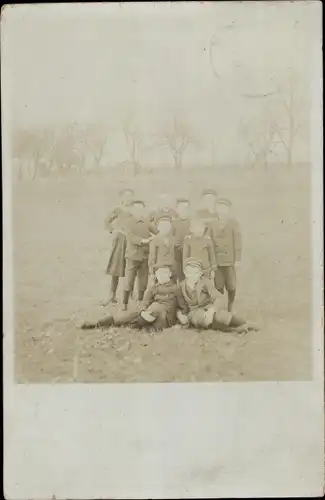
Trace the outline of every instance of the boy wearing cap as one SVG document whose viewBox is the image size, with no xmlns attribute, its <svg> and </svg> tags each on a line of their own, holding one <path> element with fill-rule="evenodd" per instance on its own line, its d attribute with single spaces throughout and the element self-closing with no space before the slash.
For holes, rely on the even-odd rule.
<svg viewBox="0 0 325 500">
<path fill-rule="evenodd" d="M 183 246 L 185 237 L 189 235 L 190 231 L 190 201 L 186 198 L 179 198 L 177 201 L 177 216 L 172 222 L 172 231 L 175 238 L 175 249 L 176 271 L 177 277 L 180 282 L 184 279 L 183 268 Z"/>
<path fill-rule="evenodd" d="M 209 329 L 241 333 L 251 330 L 258 330 L 255 326 L 247 323 L 245 319 L 241 318 L 235 314 L 226 310 L 224 303 L 224 296 L 218 292 L 214 286 L 212 281 L 203 277 L 203 267 L 201 262 L 196 259 L 187 259 L 184 264 L 184 269 L 185 279 L 180 285 L 178 299 L 178 306 L 177 317 L 181 324 L 186 325 L 191 325 L 199 329 Z"/>
<path fill-rule="evenodd" d="M 166 193 L 163 193 L 159 195 L 158 200 L 158 209 L 150 213 L 150 221 L 154 224 L 156 225 L 161 216 L 169 216 L 172 220 L 177 217 L 177 214 L 175 210 L 172 206 L 173 204 L 172 199 L 170 195 Z"/>
<path fill-rule="evenodd" d="M 114 326 L 130 326 L 136 328 L 150 328 L 155 330 L 159 330 L 170 327 L 176 323 L 176 316 L 178 296 L 178 285 L 172 282 L 171 278 L 172 274 L 171 269 L 167 266 L 157 266 L 154 271 L 155 273 L 155 284 L 148 288 L 145 294 L 141 306 L 136 310 L 132 310 L 119 312 L 92 323 L 86 322 L 80 327 L 83 329 L 91 329 Z"/>
<path fill-rule="evenodd" d="M 154 274 L 154 270 L 158 265 L 158 267 L 166 265 L 171 268 L 174 279 L 176 276 L 175 245 L 175 239 L 171 231 L 172 218 L 168 215 L 161 215 L 157 222 L 157 228 L 158 234 L 149 242 L 149 256 L 148 260 L 149 272 L 150 276 Z"/>
<path fill-rule="evenodd" d="M 123 299 L 123 310 L 127 309 L 130 293 L 133 289 L 136 276 L 138 279 L 138 300 L 142 301 L 148 282 L 148 265 L 149 243 L 157 231 L 156 227 L 145 218 L 145 203 L 140 200 L 135 200 L 131 206 L 131 215 L 126 228 L 126 239 L 127 243 L 126 248 L 126 281 Z"/>
<path fill-rule="evenodd" d="M 225 288 L 228 294 L 228 311 L 232 311 L 236 293 L 236 270 L 235 266 L 240 263 L 242 254 L 242 236 L 240 226 L 237 220 L 231 217 L 231 210 L 232 204 L 230 200 L 226 198 L 219 198 L 216 203 L 216 207 L 218 218 L 211 224 L 210 233 L 213 243 L 215 251 L 217 266 L 214 279 L 216 288 L 223 294 Z"/>
<path fill-rule="evenodd" d="M 125 267 L 126 237 L 124 233 L 128 220 L 130 217 L 130 205 L 132 204 L 134 193 L 132 189 L 127 188 L 120 191 L 119 195 L 120 199 L 120 204 L 105 218 L 105 227 L 113 237 L 112 245 L 109 260 L 107 266 L 106 273 L 111 276 L 111 288 L 108 302 L 116 303 L 116 294 L 120 278 L 125 276 Z"/>
<path fill-rule="evenodd" d="M 205 234 L 205 224 L 203 219 L 196 217 L 191 220 L 190 225 L 190 234 L 184 238 L 183 251 L 183 269 L 184 267 L 184 262 L 189 258 L 193 258 L 198 260 L 202 263 L 203 267 L 204 276 L 208 278 L 212 275 L 210 274 L 215 271 L 216 264 L 215 253 L 211 238 Z"/>
</svg>

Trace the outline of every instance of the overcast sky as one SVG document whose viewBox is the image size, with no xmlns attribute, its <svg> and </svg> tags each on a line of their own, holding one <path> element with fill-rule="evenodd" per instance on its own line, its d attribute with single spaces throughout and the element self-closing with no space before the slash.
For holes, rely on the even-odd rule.
<svg viewBox="0 0 325 500">
<path fill-rule="evenodd" d="M 174 111 L 188 121 L 200 137 L 223 138 L 219 154 L 226 159 L 234 148 L 239 120 L 255 112 L 256 101 L 244 98 L 242 94 L 266 92 L 285 80 L 288 67 L 293 67 L 298 76 L 302 110 L 307 109 L 313 43 L 317 43 L 317 25 L 315 21 L 320 12 L 314 5 L 306 2 L 269 4 L 263 3 L 225 3 L 155 4 L 135 4 L 25 5 L 8 9 L 2 25 L 11 82 L 11 106 L 16 122 L 26 125 L 60 123 L 70 120 L 89 121 L 104 119 L 110 126 L 118 128 L 122 118 L 131 110 L 147 130 L 156 130 Z M 210 51 L 212 39 L 213 43 L 211 66 Z"/>
</svg>

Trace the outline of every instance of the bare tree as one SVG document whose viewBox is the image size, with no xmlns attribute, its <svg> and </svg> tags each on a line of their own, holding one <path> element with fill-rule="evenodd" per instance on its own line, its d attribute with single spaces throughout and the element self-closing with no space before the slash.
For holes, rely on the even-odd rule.
<svg viewBox="0 0 325 500">
<path fill-rule="evenodd" d="M 18 173 L 18 180 L 23 179 L 24 173 L 24 166 L 27 164 L 25 163 L 30 161 L 30 134 L 27 130 L 16 127 L 13 131 L 12 142 L 12 157 L 17 160 L 19 166 Z"/>
<path fill-rule="evenodd" d="M 59 174 L 71 170 L 72 167 L 77 164 L 82 171 L 83 167 L 83 159 L 84 159 L 82 151 L 78 144 L 78 128 L 76 124 L 72 123 L 61 129 L 57 135 L 52 154 L 53 156 L 53 161 L 56 165 Z"/>
<path fill-rule="evenodd" d="M 297 134 L 300 128 L 300 124 L 296 120 L 298 102 L 296 80 L 294 72 L 291 70 L 289 74 L 288 83 L 285 87 L 278 87 L 277 92 L 286 117 L 286 126 L 282 127 L 276 125 L 276 130 L 278 137 L 286 152 L 287 159 L 286 163 L 288 168 L 292 168 L 293 160 L 294 148 Z"/>
<path fill-rule="evenodd" d="M 189 145 L 195 143 L 194 139 L 188 127 L 183 123 L 174 115 L 169 128 L 166 129 L 163 133 L 163 141 L 162 145 L 167 146 L 171 152 L 174 162 L 174 166 L 176 170 L 181 170 L 183 163 L 183 156 L 185 152 Z"/>
<path fill-rule="evenodd" d="M 297 78 L 292 69 L 290 69 L 286 84 L 275 86 L 274 91 L 267 94 L 246 94 L 241 97 L 253 99 L 262 103 L 268 103 L 272 105 L 265 109 L 269 119 L 269 124 L 270 138 L 265 140 L 268 144 L 271 138 L 272 145 L 281 145 L 286 152 L 286 163 L 288 168 L 291 168 L 293 164 L 294 147 L 296 143 L 296 138 L 301 126 L 297 119 L 299 102 L 297 88 Z M 242 135 L 244 138 L 252 151 L 252 144 L 247 142 L 247 133 Z"/>
<path fill-rule="evenodd" d="M 24 167 L 27 173 L 28 171 L 28 176 L 33 179 L 37 178 L 41 172 L 50 171 L 51 167 L 51 154 L 54 143 L 54 135 L 52 130 L 48 128 L 38 129 L 32 129 L 28 130 L 18 128 L 13 132 L 12 151 L 13 157 L 19 160 L 19 166 L 18 178 L 23 179 L 23 173 Z"/>
<path fill-rule="evenodd" d="M 272 156 L 276 156 L 276 148 L 279 143 L 277 139 L 277 128 L 274 122 L 270 121 L 265 123 L 261 120 L 257 122 L 255 120 L 248 123 L 240 122 L 239 131 L 241 138 L 246 142 L 248 149 L 244 163 L 253 169 L 259 165 L 263 165 L 265 171 L 268 169 L 270 157 Z"/>
<path fill-rule="evenodd" d="M 77 136 L 77 146 L 80 151 L 80 156 L 85 157 L 88 152 L 93 159 L 93 168 L 99 168 L 101 164 L 105 151 L 107 144 L 108 136 L 106 128 L 103 123 L 97 122 L 99 123 L 92 123 L 83 128 L 80 128 L 79 132 Z"/>
</svg>

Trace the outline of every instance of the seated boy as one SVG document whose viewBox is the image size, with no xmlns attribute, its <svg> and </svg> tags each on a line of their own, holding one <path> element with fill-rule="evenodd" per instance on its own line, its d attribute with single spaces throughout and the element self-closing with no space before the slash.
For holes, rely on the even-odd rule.
<svg viewBox="0 0 325 500">
<path fill-rule="evenodd" d="M 170 327 L 176 323 L 176 318 L 178 290 L 178 286 L 171 281 L 172 272 L 169 266 L 155 267 L 155 283 L 147 289 L 142 303 L 138 310 L 121 311 L 92 323 L 86 322 L 80 327 L 83 329 L 108 328 L 111 326 L 130 326 L 136 328 L 148 328 L 158 330 Z"/>
<path fill-rule="evenodd" d="M 246 322 L 246 320 L 227 310 L 224 301 L 224 296 L 216 290 L 212 281 L 204 277 L 202 263 L 196 259 L 187 259 L 184 264 L 184 269 L 185 279 L 180 285 L 178 293 L 178 306 L 177 317 L 181 324 L 186 325 L 191 325 L 199 329 L 208 329 L 242 333 L 252 330 L 258 330 L 255 326 Z"/>
</svg>

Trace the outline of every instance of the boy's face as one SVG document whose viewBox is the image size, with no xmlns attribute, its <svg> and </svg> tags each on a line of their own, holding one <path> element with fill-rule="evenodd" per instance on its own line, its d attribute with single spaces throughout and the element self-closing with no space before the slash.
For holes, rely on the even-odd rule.
<svg viewBox="0 0 325 500">
<path fill-rule="evenodd" d="M 215 196 L 211 194 L 207 194 L 203 196 L 202 201 L 204 207 L 211 210 L 214 208 L 215 200 Z"/>
<path fill-rule="evenodd" d="M 169 282 L 171 278 L 171 270 L 167 267 L 161 267 L 163 268 L 158 268 L 155 272 L 155 276 L 159 284 L 165 284 Z"/>
<path fill-rule="evenodd" d="M 171 227 L 171 222 L 168 220 L 160 220 L 158 223 L 157 227 L 159 234 L 163 235 L 167 235 L 170 233 Z"/>
<path fill-rule="evenodd" d="M 180 202 L 177 207 L 177 211 L 180 217 L 185 218 L 187 218 L 189 214 L 189 204 L 186 202 Z"/>
<path fill-rule="evenodd" d="M 203 235 L 205 231 L 205 225 L 202 219 L 195 219 L 191 221 L 191 231 L 193 235 L 198 237 L 203 236 Z"/>
<path fill-rule="evenodd" d="M 137 219 L 141 219 L 144 215 L 145 211 L 145 207 L 141 204 L 139 203 L 137 203 L 132 206 L 132 212 L 133 216 Z"/>
<path fill-rule="evenodd" d="M 126 191 L 124 191 L 121 197 L 123 204 L 129 205 L 132 202 L 133 198 L 133 192 L 128 190 Z"/>
<path fill-rule="evenodd" d="M 194 283 L 198 282 L 200 278 L 201 278 L 203 273 L 201 269 L 199 267 L 195 266 L 187 265 L 186 267 L 185 265 L 184 273 L 186 281 L 189 281 Z"/>
<path fill-rule="evenodd" d="M 230 213 L 230 208 L 228 205 L 222 204 L 217 204 L 216 209 L 218 216 L 221 221 L 225 221 L 229 219 Z"/>
</svg>

